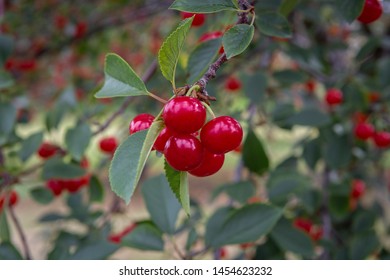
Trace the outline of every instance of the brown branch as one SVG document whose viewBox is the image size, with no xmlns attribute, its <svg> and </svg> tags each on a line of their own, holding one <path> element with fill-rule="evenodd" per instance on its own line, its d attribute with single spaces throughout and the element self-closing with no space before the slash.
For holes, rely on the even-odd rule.
<svg viewBox="0 0 390 280">
<path fill-rule="evenodd" d="M 106 121 L 106 122 L 101 125 L 92 135 L 96 135 L 100 133 L 106 129 L 116 118 L 124 113 L 133 100 L 133 96 L 128 96 L 124 101 L 117 111 L 114 112 Z M 157 60 L 154 60 L 145 73 L 142 77 L 143 82 L 147 82 L 153 75 L 157 69 Z"/>
<path fill-rule="evenodd" d="M 26 236 L 22 227 L 14 211 L 12 206 L 11 205 L 8 209 L 12 220 L 15 226 L 21 240 L 24 252 L 25 257 L 27 260 L 31 260 L 32 259 L 29 247 L 27 241 Z"/>
</svg>

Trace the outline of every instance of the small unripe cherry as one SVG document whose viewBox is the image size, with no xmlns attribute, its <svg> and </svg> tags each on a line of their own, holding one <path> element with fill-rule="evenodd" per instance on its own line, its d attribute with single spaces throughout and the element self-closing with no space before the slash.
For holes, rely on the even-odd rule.
<svg viewBox="0 0 390 280">
<path fill-rule="evenodd" d="M 194 176 L 200 177 L 204 177 L 212 175 L 219 171 L 222 167 L 224 162 L 224 158 L 225 158 L 224 154 L 215 154 L 211 153 L 206 150 L 205 149 L 203 156 L 203 158 L 199 166 L 194 169 L 190 170 L 189 173 Z"/>
<path fill-rule="evenodd" d="M 113 154 L 115 151 L 118 145 L 117 141 L 115 137 L 106 137 L 102 139 L 101 139 L 99 143 L 99 146 L 102 152 L 109 154 Z"/>
<path fill-rule="evenodd" d="M 198 139 L 191 135 L 175 135 L 170 137 L 165 146 L 164 153 L 165 158 L 169 165 L 173 168 L 179 171 L 188 171 L 193 169 L 200 165 L 203 158 L 203 153 L 204 153 L 202 145 Z"/>
<path fill-rule="evenodd" d="M 160 133 L 156 139 L 153 147 L 155 150 L 163 154 L 166 143 L 173 134 L 172 131 L 165 127 Z"/>
<path fill-rule="evenodd" d="M 205 21 L 206 17 L 205 14 L 198 14 L 186 12 L 181 12 L 181 18 L 184 19 L 189 18 L 195 15 L 194 20 L 193 18 L 192 26 L 194 27 L 198 27 L 203 25 Z"/>
<path fill-rule="evenodd" d="M 366 0 L 365 2 L 361 13 L 357 19 L 361 22 L 365 24 L 368 24 L 373 22 L 380 18 L 383 12 L 383 8 L 382 5 L 379 0 Z"/>
<path fill-rule="evenodd" d="M 188 134 L 193 133 L 199 130 L 204 124 L 206 120 L 206 110 L 202 103 L 198 99 L 191 97 L 184 96 L 180 96 L 172 99 L 165 105 L 163 110 L 162 117 L 166 126 L 174 133 Z"/>
<path fill-rule="evenodd" d="M 130 135 L 139 131 L 147 129 L 150 127 L 154 119 L 154 116 L 146 113 L 143 113 L 138 115 L 130 122 L 129 127 L 129 133 Z"/>
<path fill-rule="evenodd" d="M 343 101 L 343 95 L 341 91 L 339 89 L 335 88 L 331 88 L 327 90 L 327 92 L 325 98 L 326 103 L 330 106 L 338 105 L 342 103 Z"/>
<path fill-rule="evenodd" d="M 358 199 L 364 194 L 366 187 L 366 186 L 365 182 L 361 180 L 356 179 L 352 181 L 352 185 L 351 196 L 353 198 Z"/>
<path fill-rule="evenodd" d="M 359 123 L 355 126 L 354 133 L 356 138 L 363 140 L 367 140 L 372 137 L 375 133 L 375 129 L 373 125 L 368 123 Z"/>
<path fill-rule="evenodd" d="M 376 132 L 373 138 L 375 145 L 379 148 L 386 148 L 390 147 L 390 133 L 385 131 L 379 131 L 381 132 Z"/>
<path fill-rule="evenodd" d="M 225 88 L 228 90 L 232 91 L 236 91 L 240 89 L 242 86 L 240 80 L 233 76 L 230 76 L 227 80 L 225 84 Z"/>
<path fill-rule="evenodd" d="M 203 127 L 200 134 L 200 138 L 203 145 L 206 149 L 212 153 L 219 154 L 223 154 L 233 150 L 238 147 L 241 143 L 243 136 L 243 132 L 241 126 L 238 121 L 233 118 L 229 116 L 221 116 L 213 119 L 208 122 Z"/>
<path fill-rule="evenodd" d="M 48 142 L 43 142 L 40 146 L 37 152 L 40 157 L 44 159 L 47 159 L 55 155 L 59 150 L 58 146 L 55 145 Z"/>
</svg>

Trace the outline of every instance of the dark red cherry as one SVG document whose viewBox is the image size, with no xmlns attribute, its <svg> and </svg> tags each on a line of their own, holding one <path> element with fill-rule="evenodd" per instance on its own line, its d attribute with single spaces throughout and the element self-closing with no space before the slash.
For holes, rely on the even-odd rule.
<svg viewBox="0 0 390 280">
<path fill-rule="evenodd" d="M 199 166 L 194 169 L 190 170 L 189 173 L 195 176 L 200 177 L 204 177 L 212 175 L 219 171 L 223 165 L 225 156 L 223 155 L 225 154 L 215 154 L 211 153 L 206 150 L 205 149 L 202 161 Z"/>
</svg>

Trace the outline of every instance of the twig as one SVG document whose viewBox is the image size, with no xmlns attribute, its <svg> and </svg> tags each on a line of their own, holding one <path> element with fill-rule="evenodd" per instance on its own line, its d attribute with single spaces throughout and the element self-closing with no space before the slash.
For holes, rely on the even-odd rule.
<svg viewBox="0 0 390 280">
<path fill-rule="evenodd" d="M 18 233 L 20 238 L 22 242 L 23 250 L 24 250 L 25 258 L 28 260 L 32 260 L 30 250 L 27 241 L 26 236 L 16 215 L 13 209 L 13 207 L 8 207 L 10 215 Z"/>
<path fill-rule="evenodd" d="M 93 134 L 94 136 L 100 133 L 106 129 L 116 118 L 124 113 L 133 100 L 133 96 L 128 96 L 124 101 L 117 111 L 114 112 L 106 121 L 106 122 L 101 125 Z M 146 71 L 142 78 L 143 81 L 146 82 L 152 77 L 155 72 L 157 68 L 157 60 L 154 60 L 147 70 Z"/>
</svg>

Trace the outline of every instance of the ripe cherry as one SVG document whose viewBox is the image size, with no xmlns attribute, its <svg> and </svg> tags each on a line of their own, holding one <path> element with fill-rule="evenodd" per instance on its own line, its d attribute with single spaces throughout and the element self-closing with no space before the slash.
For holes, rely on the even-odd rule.
<svg viewBox="0 0 390 280">
<path fill-rule="evenodd" d="M 206 17 L 205 14 L 198 14 L 185 12 L 181 12 L 181 18 L 184 19 L 192 17 L 194 14 L 195 16 L 193 20 L 192 25 L 194 27 L 198 27 L 203 25 L 205 21 Z"/>
<path fill-rule="evenodd" d="M 87 23 L 85 22 L 78 22 L 76 25 L 75 30 L 75 34 L 74 36 L 79 39 L 84 37 L 87 31 L 88 27 Z"/>
<path fill-rule="evenodd" d="M 113 154 L 118 146 L 117 141 L 115 137 L 108 137 L 101 139 L 99 143 L 100 148 L 102 152 L 109 154 Z"/>
<path fill-rule="evenodd" d="M 55 155 L 59 150 L 58 146 L 55 145 L 47 142 L 43 142 L 39 148 L 37 152 L 40 157 L 44 159 L 47 159 Z"/>
<path fill-rule="evenodd" d="M 242 85 L 241 84 L 240 80 L 233 76 L 230 76 L 227 80 L 225 84 L 225 88 L 228 90 L 232 91 L 236 91 L 240 89 Z"/>
<path fill-rule="evenodd" d="M 46 186 L 49 190 L 50 189 L 54 196 L 58 196 L 61 195 L 62 191 L 64 190 L 62 185 L 59 180 L 53 179 L 51 179 L 46 182 Z"/>
<path fill-rule="evenodd" d="M 364 123 L 359 123 L 355 126 L 354 133 L 356 138 L 363 140 L 367 140 L 373 136 L 375 134 L 375 130 L 374 126 L 368 123 L 366 123 L 362 122 Z"/>
<path fill-rule="evenodd" d="M 18 203 L 19 199 L 18 193 L 16 191 L 12 190 L 9 194 L 5 194 L 1 196 L 0 197 L 0 212 L 4 206 L 4 205 L 6 202 L 9 207 L 12 207 L 16 205 Z"/>
<path fill-rule="evenodd" d="M 166 143 L 173 134 L 171 130 L 166 127 L 160 132 L 160 133 L 155 142 L 153 148 L 159 152 L 163 153 Z"/>
<path fill-rule="evenodd" d="M 173 132 L 187 134 L 193 133 L 199 130 L 204 124 L 206 120 L 206 109 L 198 99 L 192 97 L 182 96 L 171 99 L 165 106 L 163 110 L 162 116 L 166 126 Z"/>
<path fill-rule="evenodd" d="M 328 89 L 325 97 L 326 103 L 330 106 L 332 106 L 340 104 L 343 102 L 343 95 L 341 91 L 339 89 L 335 88 L 332 88 Z"/>
<path fill-rule="evenodd" d="M 166 143 L 164 151 L 164 155 L 166 159 L 170 166 L 179 171 L 188 171 L 193 169 L 200 165 L 202 161 L 204 152 L 202 145 L 198 139 L 191 135 L 174 135 Z"/>
<path fill-rule="evenodd" d="M 375 103 L 379 101 L 380 101 L 381 97 L 381 95 L 377 92 L 370 92 L 368 95 L 368 99 L 370 102 L 371 103 Z"/>
<path fill-rule="evenodd" d="M 68 21 L 68 20 L 65 16 L 61 15 L 56 15 L 54 19 L 54 25 L 55 25 L 57 29 L 62 30 L 64 29 Z"/>
<path fill-rule="evenodd" d="M 379 0 L 366 0 L 364 4 L 363 9 L 361 13 L 357 19 L 361 22 L 365 24 L 368 24 L 373 22 L 380 18 L 381 14 L 382 16 L 383 9 L 382 5 Z"/>
<path fill-rule="evenodd" d="M 312 226 L 310 231 L 309 234 L 309 236 L 313 239 L 311 240 L 317 241 L 321 239 L 323 235 L 323 228 L 321 226 L 315 225 L 313 226 Z"/>
<path fill-rule="evenodd" d="M 305 84 L 306 91 L 309 93 L 313 93 L 315 90 L 316 86 L 316 82 L 314 80 L 310 79 L 311 80 L 308 80 Z"/>
<path fill-rule="evenodd" d="M 385 148 L 390 147 L 390 134 L 389 132 L 381 131 L 382 132 L 377 132 L 373 137 L 374 142 L 377 147 L 380 148 Z"/>
<path fill-rule="evenodd" d="M 129 133 L 130 135 L 136 132 L 147 129 L 150 127 L 154 119 L 154 115 L 153 117 L 152 115 L 145 113 L 137 115 L 130 123 L 129 128 Z"/>
<path fill-rule="evenodd" d="M 364 193 L 366 188 L 366 186 L 365 182 L 361 180 L 356 179 L 352 181 L 352 184 L 351 197 L 355 199 L 359 199 Z"/>
<path fill-rule="evenodd" d="M 201 131 L 200 138 L 203 145 L 207 150 L 213 153 L 217 154 L 221 154 L 226 153 L 233 150 L 238 147 L 241 143 L 243 136 L 243 131 L 240 124 L 233 118 L 229 116 L 220 116 L 212 120 L 205 124 Z"/>
<path fill-rule="evenodd" d="M 308 233 L 309 233 L 313 225 L 313 224 L 310 220 L 303 218 L 296 218 L 293 223 L 293 225 L 297 228 L 302 230 Z"/>
<path fill-rule="evenodd" d="M 225 156 L 223 155 L 225 154 L 215 154 L 211 153 L 206 150 L 205 149 L 203 156 L 203 158 L 199 166 L 194 169 L 190 170 L 189 173 L 195 176 L 200 177 L 204 177 L 212 175 L 219 171 L 223 165 Z"/>
</svg>

